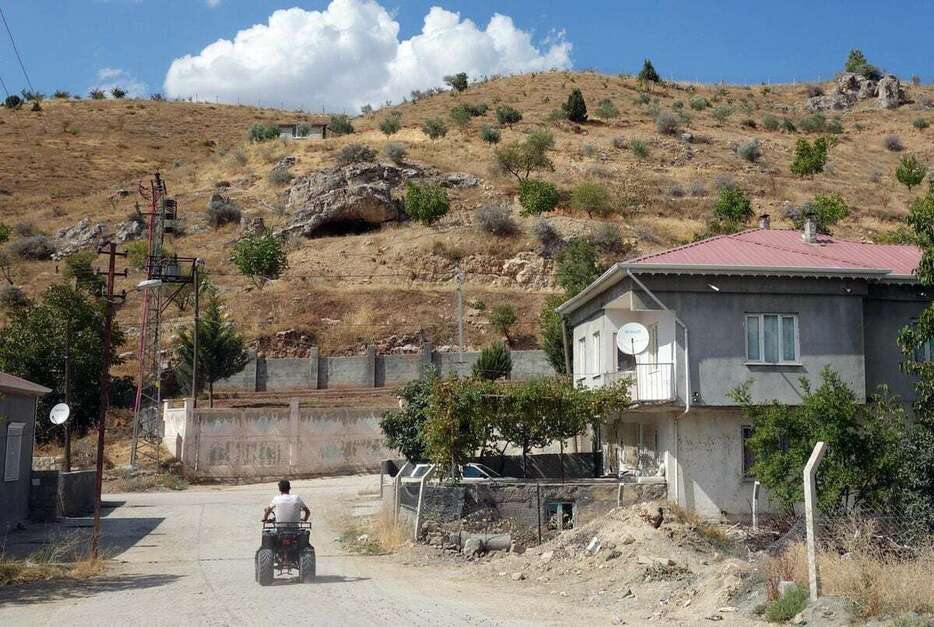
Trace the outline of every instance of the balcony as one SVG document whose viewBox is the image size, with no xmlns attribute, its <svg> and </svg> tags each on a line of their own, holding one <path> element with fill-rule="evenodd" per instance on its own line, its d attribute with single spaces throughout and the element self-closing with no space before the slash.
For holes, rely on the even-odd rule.
<svg viewBox="0 0 934 627">
<path fill-rule="evenodd" d="M 630 397 L 633 402 L 668 402 L 676 400 L 674 368 L 672 363 L 639 363 L 630 369 L 616 372 L 606 373 L 601 376 L 603 385 L 614 385 L 629 380 L 629 387 Z"/>
</svg>

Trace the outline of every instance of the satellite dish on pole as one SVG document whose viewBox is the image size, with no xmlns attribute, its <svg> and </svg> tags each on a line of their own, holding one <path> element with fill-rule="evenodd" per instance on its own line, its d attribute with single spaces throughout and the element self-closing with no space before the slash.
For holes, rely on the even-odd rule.
<svg viewBox="0 0 934 627">
<path fill-rule="evenodd" d="M 68 420 L 70 413 L 70 409 L 68 405 L 64 403 L 58 403 L 50 410 L 50 421 L 56 425 L 62 425 Z"/>
<path fill-rule="evenodd" d="M 624 354 L 635 355 L 644 352 L 649 345 L 649 330 L 643 325 L 636 322 L 631 322 L 623 325 L 619 330 L 617 334 L 617 346 Z"/>
</svg>

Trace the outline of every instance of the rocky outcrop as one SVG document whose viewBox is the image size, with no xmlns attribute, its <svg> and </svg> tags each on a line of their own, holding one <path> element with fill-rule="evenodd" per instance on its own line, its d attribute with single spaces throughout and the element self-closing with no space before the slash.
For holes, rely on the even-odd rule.
<svg viewBox="0 0 934 627">
<path fill-rule="evenodd" d="M 138 218 L 131 218 L 117 226 L 114 236 L 114 242 L 121 243 L 137 240 L 142 238 L 146 230 L 146 226 L 141 216 Z"/>
<path fill-rule="evenodd" d="M 908 101 L 897 77 L 890 74 L 877 78 L 849 72 L 845 72 L 838 77 L 833 91 L 826 95 L 816 95 L 808 98 L 805 104 L 805 109 L 810 112 L 829 111 L 836 111 L 848 109 L 860 101 L 875 99 L 879 108 L 895 108 Z"/>
<path fill-rule="evenodd" d="M 104 237 L 107 223 L 101 222 L 92 224 L 90 218 L 84 218 L 72 227 L 61 229 L 56 233 L 56 237 L 59 241 L 56 252 L 52 255 L 54 259 L 60 259 L 68 256 L 82 249 L 100 244 Z"/>
</svg>

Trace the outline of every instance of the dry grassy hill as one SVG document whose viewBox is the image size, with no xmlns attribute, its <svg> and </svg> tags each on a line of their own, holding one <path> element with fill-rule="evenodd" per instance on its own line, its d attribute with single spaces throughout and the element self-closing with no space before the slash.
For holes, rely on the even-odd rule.
<svg viewBox="0 0 934 627">
<path fill-rule="evenodd" d="M 292 327 L 306 334 L 326 352 L 354 352 L 367 342 L 423 334 L 442 346 L 456 338 L 452 271 L 456 260 L 467 269 L 466 298 L 469 304 L 508 301 L 519 308 L 518 346 L 535 346 L 536 317 L 548 292 L 547 276 L 528 287 L 503 267 L 517 255 L 529 262 L 537 248 L 531 229 L 537 219 L 516 216 L 523 233 L 502 239 L 478 231 L 472 210 L 489 201 L 513 202 L 517 181 L 491 174 L 492 149 L 477 136 L 480 124 L 495 124 L 495 106 L 506 103 L 523 111 L 523 121 L 502 131 L 504 143 L 544 125 L 556 135 L 555 170 L 541 175 L 566 191 L 585 179 L 601 182 L 611 190 L 616 208 L 610 218 L 641 253 L 688 241 L 703 228 L 716 194 L 717 181 L 730 176 L 751 195 L 755 211 L 771 213 L 774 226 L 787 226 L 782 206 L 802 204 L 816 193 L 840 192 L 854 212 L 835 232 L 843 237 L 874 238 L 895 228 L 913 196 L 893 178 L 898 159 L 909 151 L 934 164 L 933 132 L 914 129 L 912 120 L 925 116 L 934 123 L 934 88 L 904 86 L 911 102 L 895 110 L 879 110 L 869 101 L 839 115 L 844 130 L 831 150 L 828 171 L 811 179 L 796 178 L 789 169 L 797 133 L 763 130 L 761 122 L 766 113 L 798 121 L 804 114 L 805 86 L 735 87 L 673 85 L 655 88 L 643 103 L 635 79 L 590 73 L 550 72 L 489 80 L 460 94 L 443 93 L 390 108 L 401 113 L 403 129 L 389 139 L 377 129 L 388 108 L 354 120 L 355 134 L 320 141 L 247 143 L 246 128 L 255 121 L 292 121 L 311 117 L 251 107 L 145 101 L 45 101 L 42 112 L 0 110 L 0 223 L 31 223 L 49 235 L 86 217 L 116 225 L 132 210 L 137 182 L 157 170 L 163 172 L 189 232 L 174 244 L 178 253 L 201 256 L 230 305 L 231 313 L 251 338 L 267 338 Z M 260 291 L 238 275 L 226 258 L 241 229 L 233 224 L 216 230 L 206 226 L 206 206 L 217 181 L 230 181 L 230 194 L 247 217 L 260 216 L 272 227 L 285 223 L 285 187 L 268 181 L 267 174 L 282 155 L 296 156 L 295 175 L 334 165 L 336 152 L 347 143 L 362 142 L 380 150 L 390 141 L 406 144 L 409 162 L 480 175 L 481 186 L 451 192 L 452 212 L 437 225 L 392 224 L 375 231 L 289 241 L 290 272 Z M 452 127 L 445 138 L 431 141 L 419 130 L 424 118 L 446 115 L 461 102 L 488 104 L 491 110 L 464 131 Z M 31 296 L 59 277 L 56 262 L 20 262 L 14 268 L 15 279 Z M 583 90 L 593 120 L 581 126 L 548 120 L 574 86 Z M 672 108 L 683 102 L 684 128 L 695 136 L 692 142 L 657 133 L 653 112 Z M 587 234 L 597 222 L 564 206 L 546 218 L 565 236 Z M 468 306 L 468 341 L 478 347 L 493 337 L 479 309 Z M 693 111 L 688 103 L 694 94 L 732 107 L 732 117 L 720 124 L 709 109 Z M 753 164 L 734 154 L 737 142 L 759 138 L 764 156 Z M 133 293 L 119 316 L 133 336 L 138 304 Z M 621 115 L 604 121 L 594 115 L 598 101 L 610 98 Z M 649 153 L 642 159 L 619 145 L 618 140 L 644 139 Z M 906 152 L 891 152 L 882 142 L 887 135 L 898 135 Z M 169 329 L 189 315 L 170 311 Z M 110 200 L 120 188 L 134 193 Z"/>
</svg>

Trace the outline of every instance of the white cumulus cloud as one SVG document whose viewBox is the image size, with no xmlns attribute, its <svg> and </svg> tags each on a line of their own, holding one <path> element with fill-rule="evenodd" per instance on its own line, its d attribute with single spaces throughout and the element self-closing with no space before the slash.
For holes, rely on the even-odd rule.
<svg viewBox="0 0 934 627">
<path fill-rule="evenodd" d="M 442 8 L 433 6 L 425 17 L 421 32 L 400 42 L 399 25 L 385 8 L 373 0 L 333 0 L 323 12 L 295 8 L 274 11 L 267 22 L 239 31 L 232 40 L 220 39 L 198 53 L 173 60 L 165 79 L 165 92 L 171 97 L 247 102 L 316 110 L 356 112 L 361 105 L 397 101 L 414 90 L 440 86 L 445 75 L 463 71 L 472 77 L 571 67 L 571 43 L 564 39 L 563 33 L 552 34 L 546 43 L 536 45 L 530 33 L 517 28 L 510 17 L 495 13 L 485 28 Z"/>
<path fill-rule="evenodd" d="M 119 68 L 115 68 L 106 67 L 98 70 L 96 83 L 90 89 L 99 89 L 105 91 L 109 95 L 113 88 L 118 87 L 126 91 L 127 97 L 134 98 L 142 97 L 146 95 L 148 87 L 146 83 L 137 79 L 131 73 Z"/>
</svg>

